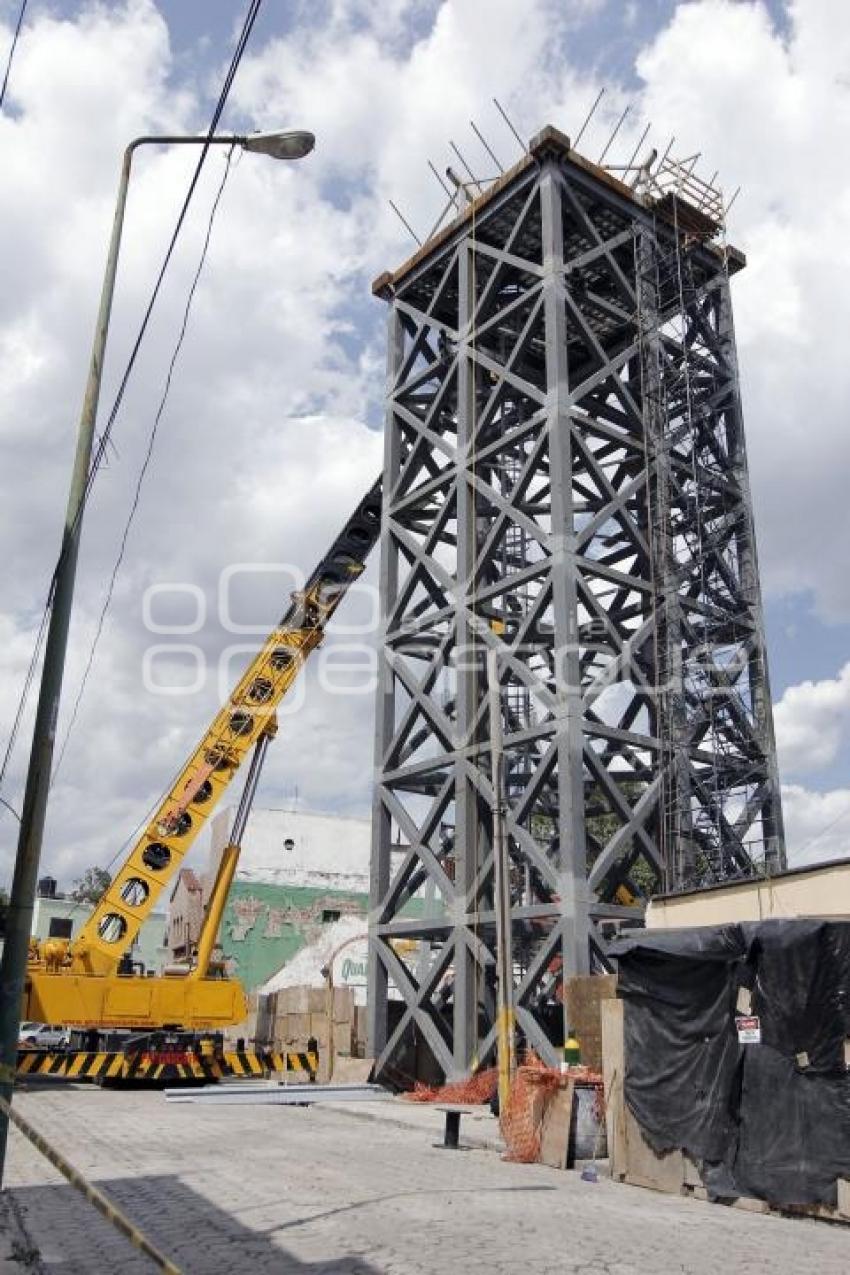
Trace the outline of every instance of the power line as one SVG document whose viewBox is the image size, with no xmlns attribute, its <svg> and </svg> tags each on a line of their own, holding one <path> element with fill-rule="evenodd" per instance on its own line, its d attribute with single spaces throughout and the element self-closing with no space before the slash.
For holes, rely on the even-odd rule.
<svg viewBox="0 0 850 1275">
<path fill-rule="evenodd" d="M 14 807 L 3 798 L 0 796 L 0 804 L 12 813 L 19 823 L 21 823 L 21 816 Z"/>
<path fill-rule="evenodd" d="M 201 152 L 133 346 L 104 430 L 100 436 L 90 468 L 86 485 L 71 531 L 75 531 L 86 508 L 94 481 L 110 442 L 110 436 L 116 419 L 170 261 L 209 150 L 209 140 L 215 133 L 246 46 L 263 0 L 250 0 L 240 34 L 216 104 Z M 72 535 L 66 537 L 54 568 L 32 658 L 27 673 L 0 772 L 1 787 L 17 737 L 45 637 L 57 577 L 65 550 L 64 543 L 74 539 Z M 23 18 L 23 4 L 18 26 Z"/>
<path fill-rule="evenodd" d="M 210 141 L 217 127 L 245 48 L 259 10 L 262 0 L 252 0 L 207 133 L 207 139 L 204 143 L 161 267 L 105 426 L 93 456 L 85 491 L 77 515 L 77 522 L 81 518 L 89 499 L 92 487 L 110 440 L 110 436 L 116 419 L 160 290 L 209 150 Z"/>
<path fill-rule="evenodd" d="M 22 2 L 11 44 L 4 76 L 0 93 L 0 110 L 4 101 L 13 59 L 24 18 L 27 6 L 28 0 L 22 0 Z"/>
<path fill-rule="evenodd" d="M 48 626 L 53 586 L 51 581 L 50 594 L 43 610 L 31 659 L 25 676 L 24 685 L 18 703 L 0 771 L 0 789 L 3 784 L 23 717 L 30 689 L 36 672 Z"/>
<path fill-rule="evenodd" d="M 159 426 L 167 401 L 177 360 L 183 344 L 194 297 L 206 259 L 217 210 L 228 178 L 233 152 L 232 146 L 227 154 L 225 168 L 211 210 L 201 254 L 185 305 L 182 322 L 170 362 L 163 390 L 151 430 L 146 451 L 138 476 L 130 508 L 98 621 L 96 630 L 52 777 L 51 784 L 55 781 L 63 760 L 92 668 L 108 610 L 111 603 L 118 574 L 123 561 L 131 527 L 139 505 L 141 491 L 152 456 Z"/>
<path fill-rule="evenodd" d="M 850 806 L 846 806 L 840 811 L 838 815 L 821 828 L 815 835 L 811 837 L 800 847 L 796 849 L 795 854 L 797 857 L 810 847 L 824 835 L 850 815 Z"/>
</svg>

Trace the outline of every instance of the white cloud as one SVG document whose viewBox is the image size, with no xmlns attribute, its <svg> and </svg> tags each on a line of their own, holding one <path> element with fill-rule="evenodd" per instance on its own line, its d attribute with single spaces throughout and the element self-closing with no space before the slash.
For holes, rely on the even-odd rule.
<svg viewBox="0 0 850 1275">
<path fill-rule="evenodd" d="M 848 662 L 833 679 L 809 680 L 788 688 L 774 708 L 780 770 L 783 776 L 817 776 L 818 771 L 834 763 L 850 732 L 850 666 Z M 797 783 L 784 783 L 782 789 L 788 865 L 793 867 L 850 856 L 850 787 L 819 791 Z"/>
<path fill-rule="evenodd" d="M 850 788 L 836 789 L 825 792 L 813 792 L 797 785 L 785 785 L 783 789 L 783 805 L 788 853 L 788 866 L 792 868 L 838 858 L 850 858 Z"/>
<path fill-rule="evenodd" d="M 850 662 L 843 667 L 835 678 L 814 682 L 809 680 L 788 688 L 775 706 L 775 723 L 780 764 L 784 774 L 799 774 L 816 771 L 833 763 L 850 729 Z"/>
</svg>

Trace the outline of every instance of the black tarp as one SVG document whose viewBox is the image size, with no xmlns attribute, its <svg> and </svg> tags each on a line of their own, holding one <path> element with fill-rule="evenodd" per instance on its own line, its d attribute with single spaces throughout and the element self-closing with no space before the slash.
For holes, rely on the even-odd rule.
<svg viewBox="0 0 850 1275">
<path fill-rule="evenodd" d="M 708 1190 L 717 1197 L 756 1196 L 777 1205 L 836 1203 L 836 1178 L 850 1176 L 850 1076 L 845 1061 L 845 1042 L 850 1035 L 850 922 L 801 919 L 734 924 L 675 931 L 637 931 L 617 943 L 611 951 L 619 967 L 619 995 L 624 999 L 625 1099 L 651 1145 L 658 1153 L 681 1148 L 699 1165 Z M 750 1013 L 760 1018 L 761 1042 L 740 1044 L 736 1024 L 741 987 L 749 989 Z"/>
</svg>

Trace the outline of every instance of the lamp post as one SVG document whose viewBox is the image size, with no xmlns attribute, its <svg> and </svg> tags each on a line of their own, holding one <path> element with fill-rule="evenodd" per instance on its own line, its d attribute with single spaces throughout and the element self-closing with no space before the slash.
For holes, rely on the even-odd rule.
<svg viewBox="0 0 850 1275">
<path fill-rule="evenodd" d="M 494 795 L 493 810 L 494 907 L 496 926 L 496 946 L 497 1002 L 496 1031 L 499 1109 L 503 1114 L 507 1109 L 511 1086 L 516 1070 L 511 901 L 510 890 L 510 861 L 505 830 L 504 763 L 501 699 L 497 650 L 489 648 L 486 654 L 490 733 L 491 769 Z"/>
<path fill-rule="evenodd" d="M 50 600 L 50 617 L 21 817 L 16 859 L 7 917 L 6 938 L 0 970 L 0 1098 L 11 1101 L 37 875 L 43 836 L 85 498 L 127 194 L 134 152 L 142 145 L 234 145 L 280 160 L 300 159 L 311 151 L 316 141 L 310 132 L 295 130 L 239 135 L 189 136 L 143 136 L 132 141 L 125 149 L 80 421 L 60 553 Z M 0 1186 L 2 1181 L 8 1125 L 6 1113 L 0 1107 Z"/>
</svg>

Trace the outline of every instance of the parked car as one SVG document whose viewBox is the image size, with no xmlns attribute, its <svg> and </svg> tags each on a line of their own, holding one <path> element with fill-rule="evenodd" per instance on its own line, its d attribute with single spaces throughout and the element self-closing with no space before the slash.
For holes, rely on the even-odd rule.
<svg viewBox="0 0 850 1275">
<path fill-rule="evenodd" d="M 21 1024 L 19 1035 L 19 1046 L 43 1049 L 61 1049 L 69 1047 L 70 1033 L 68 1028 L 58 1025 L 51 1025 L 33 1022 L 25 1022 Z"/>
</svg>

